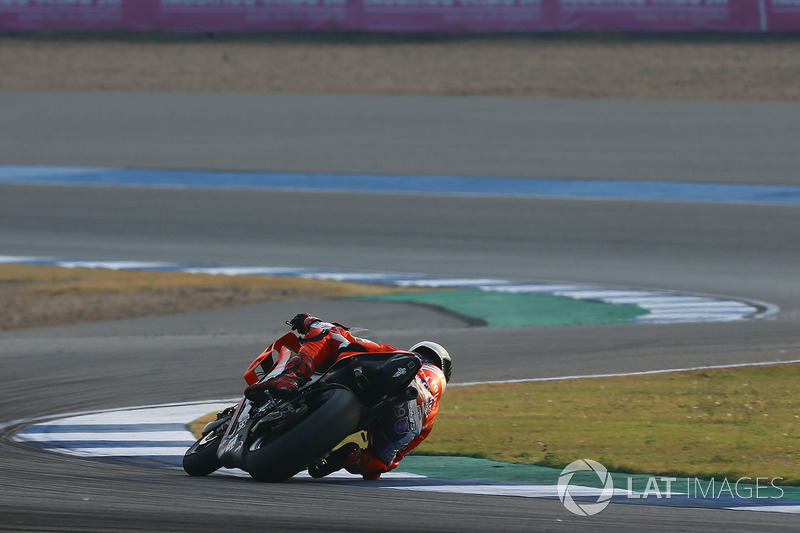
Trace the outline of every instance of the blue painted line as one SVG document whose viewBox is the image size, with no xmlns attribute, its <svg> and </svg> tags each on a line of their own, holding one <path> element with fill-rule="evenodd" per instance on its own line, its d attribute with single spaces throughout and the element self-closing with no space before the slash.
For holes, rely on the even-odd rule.
<svg viewBox="0 0 800 533">
<path fill-rule="evenodd" d="M 730 509 L 738 507 L 776 507 L 780 506 L 791 507 L 800 505 L 800 501 L 786 498 L 749 498 L 725 494 L 705 497 L 679 493 L 671 493 L 668 498 L 666 494 L 659 497 L 652 495 L 645 497 L 639 493 L 635 498 L 628 495 L 615 495 L 609 500 L 613 503 L 655 506 L 699 508 L 714 509 Z M 333 483 L 382 488 L 404 489 L 422 487 L 436 488 L 442 486 L 449 488 L 454 486 L 469 487 L 520 487 L 543 486 L 535 483 L 509 482 L 503 482 L 480 480 L 453 480 L 442 478 L 426 477 L 411 481 L 386 479 L 374 482 L 367 482 L 355 479 L 351 480 L 329 480 Z M 597 502 L 597 496 L 572 495 L 573 500 L 582 502 L 593 503 Z M 557 496 L 536 496 L 541 499 L 559 500 Z"/>
<path fill-rule="evenodd" d="M 124 441 L 94 440 L 78 441 L 74 440 L 66 441 L 24 441 L 28 445 L 44 449 L 63 448 L 71 449 L 82 448 L 130 448 L 135 449 L 153 447 L 184 447 L 188 449 L 195 441 L 190 439 L 179 441 Z"/>
<path fill-rule="evenodd" d="M 141 432 L 164 431 L 182 431 L 186 430 L 186 424 L 178 423 L 154 423 L 132 424 L 119 423 L 119 424 L 39 424 L 30 426 L 17 433 L 21 435 L 36 433 L 91 433 L 114 432 Z"/>
<path fill-rule="evenodd" d="M 632 498 L 624 496 L 613 496 L 610 502 L 627 504 L 672 507 L 682 507 L 712 509 L 730 509 L 738 507 L 772 507 L 800 505 L 800 501 L 778 498 L 763 498 L 759 499 L 753 498 L 731 497 L 727 495 L 712 497 L 696 497 L 680 494 L 673 494 L 668 498 L 664 496 L 660 498 L 652 496 L 645 498 Z M 597 498 L 587 498 L 576 496 L 572 498 L 577 501 L 596 502 Z"/>
<path fill-rule="evenodd" d="M 276 172 L 260 173 L 84 167 L 17 166 L 0 166 L 0 183 L 27 184 L 67 184 L 159 187 L 249 189 L 424 194 L 599 199 L 644 200 L 752 204 L 800 205 L 800 187 L 795 186 L 624 181 L 617 180 L 528 179 L 522 178 L 447 176 L 304 173 L 284 173 Z"/>
</svg>

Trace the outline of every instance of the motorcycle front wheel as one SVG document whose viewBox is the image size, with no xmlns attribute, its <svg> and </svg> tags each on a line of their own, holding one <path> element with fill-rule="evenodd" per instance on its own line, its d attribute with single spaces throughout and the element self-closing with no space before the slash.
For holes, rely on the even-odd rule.
<svg viewBox="0 0 800 533">
<path fill-rule="evenodd" d="M 355 394 L 343 388 L 322 391 L 308 398 L 308 403 L 312 405 L 305 417 L 275 439 L 268 436 L 257 437 L 250 446 L 246 456 L 246 468 L 253 478 L 260 481 L 278 482 L 287 480 L 327 453 L 348 436 L 357 431 L 362 415 L 362 407 Z"/>
<path fill-rule="evenodd" d="M 187 451 L 184 456 L 182 464 L 185 471 L 191 476 L 206 476 L 219 469 L 222 465 L 217 457 L 217 453 L 221 440 L 221 435 L 212 432 L 195 442 Z"/>
</svg>

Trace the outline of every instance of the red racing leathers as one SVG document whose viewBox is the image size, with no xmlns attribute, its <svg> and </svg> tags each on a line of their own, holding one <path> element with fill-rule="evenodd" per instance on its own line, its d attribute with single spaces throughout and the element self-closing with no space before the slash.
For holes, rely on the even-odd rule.
<svg viewBox="0 0 800 533">
<path fill-rule="evenodd" d="M 370 445 L 365 449 L 360 449 L 346 460 L 344 467 L 350 472 L 360 474 L 366 479 L 377 480 L 381 474 L 396 468 L 402 458 L 421 443 L 431 431 L 434 419 L 439 409 L 439 400 L 446 387 L 445 375 L 437 366 L 425 362 L 417 374 L 413 383 L 419 393 L 416 399 L 402 402 L 395 406 L 391 415 L 376 422 L 368 431 Z M 397 352 L 396 347 L 353 336 L 345 327 L 310 317 L 306 321 L 306 331 L 299 354 L 300 365 L 310 367 L 311 372 L 325 369 L 341 358 L 361 352 Z"/>
<path fill-rule="evenodd" d="M 413 383 L 419 393 L 417 398 L 396 405 L 391 416 L 377 421 L 369 430 L 369 444 L 366 449 L 360 450 L 346 461 L 345 467 L 350 473 L 361 474 L 366 480 L 378 480 L 381 474 L 392 470 L 397 467 L 402 458 L 426 439 L 433 427 L 434 419 L 439 409 L 439 400 L 446 386 L 445 376 L 441 369 L 431 363 L 424 363 L 418 372 Z"/>
</svg>

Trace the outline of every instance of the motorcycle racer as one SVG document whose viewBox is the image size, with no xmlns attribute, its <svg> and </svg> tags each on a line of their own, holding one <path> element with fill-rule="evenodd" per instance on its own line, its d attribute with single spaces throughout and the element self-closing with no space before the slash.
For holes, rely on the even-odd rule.
<svg viewBox="0 0 800 533">
<path fill-rule="evenodd" d="M 400 402 L 368 429 L 368 447 L 363 449 L 353 441 L 336 450 L 310 467 L 308 472 L 314 477 L 322 477 L 343 468 L 368 480 L 378 480 L 381 474 L 396 468 L 402 458 L 421 443 L 429 434 L 439 407 L 439 401 L 451 376 L 451 359 L 449 353 L 440 345 L 429 340 L 414 344 L 408 351 L 418 354 L 424 363 L 411 383 L 419 393 L 415 399 Z M 341 358 L 357 353 L 372 352 L 398 352 L 396 347 L 353 336 L 348 328 L 337 323 L 326 322 L 302 312 L 285 323 L 300 335 L 301 348 L 296 356 L 292 357 L 281 374 L 264 382 L 249 386 L 245 391 L 245 397 L 256 402 L 264 401 L 266 391 L 277 397 L 290 397 L 303 385 L 308 382 L 316 370 L 323 370 Z"/>
</svg>

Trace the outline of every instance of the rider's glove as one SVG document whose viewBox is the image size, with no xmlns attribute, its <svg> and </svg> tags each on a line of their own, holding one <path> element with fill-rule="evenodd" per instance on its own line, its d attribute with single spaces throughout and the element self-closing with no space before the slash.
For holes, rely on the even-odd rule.
<svg viewBox="0 0 800 533">
<path fill-rule="evenodd" d="M 299 334 L 303 335 L 307 333 L 309 324 L 317 320 L 315 317 L 313 317 L 307 313 L 301 313 L 296 315 L 290 320 L 285 323 L 291 327 L 291 329 L 298 332 Z"/>
</svg>

